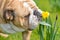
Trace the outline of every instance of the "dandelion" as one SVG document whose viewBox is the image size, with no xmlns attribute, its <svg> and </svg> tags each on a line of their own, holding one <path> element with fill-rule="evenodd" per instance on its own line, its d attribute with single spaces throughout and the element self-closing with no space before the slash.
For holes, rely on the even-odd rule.
<svg viewBox="0 0 60 40">
<path fill-rule="evenodd" d="M 49 15 L 49 12 L 44 12 L 43 10 L 42 15 L 42 16 L 45 20 Z"/>
</svg>

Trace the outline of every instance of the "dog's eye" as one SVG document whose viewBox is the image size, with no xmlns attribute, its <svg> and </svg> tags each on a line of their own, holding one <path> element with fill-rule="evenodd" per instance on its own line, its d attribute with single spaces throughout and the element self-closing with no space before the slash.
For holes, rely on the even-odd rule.
<svg viewBox="0 0 60 40">
<path fill-rule="evenodd" d="M 30 12 L 28 15 L 27 15 L 23 17 L 28 18 L 30 16 Z"/>
<path fill-rule="evenodd" d="M 3 14 L 3 18 L 7 21 L 13 21 L 15 17 L 15 14 L 13 10 L 5 10 Z"/>
</svg>

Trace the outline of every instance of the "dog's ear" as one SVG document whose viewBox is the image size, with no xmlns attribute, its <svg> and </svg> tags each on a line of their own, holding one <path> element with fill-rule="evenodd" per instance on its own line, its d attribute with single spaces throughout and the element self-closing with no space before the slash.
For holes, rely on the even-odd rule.
<svg viewBox="0 0 60 40">
<path fill-rule="evenodd" d="M 15 14 L 13 10 L 5 10 L 3 14 L 3 19 L 4 17 L 5 21 L 13 21 L 15 17 Z"/>
</svg>

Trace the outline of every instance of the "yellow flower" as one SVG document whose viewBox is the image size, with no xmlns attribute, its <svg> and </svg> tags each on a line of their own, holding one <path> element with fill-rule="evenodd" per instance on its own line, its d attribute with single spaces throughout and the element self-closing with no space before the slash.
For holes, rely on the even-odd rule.
<svg viewBox="0 0 60 40">
<path fill-rule="evenodd" d="M 43 10 L 42 15 L 42 16 L 44 19 L 48 17 L 49 15 L 49 13 L 48 12 L 44 12 Z"/>
</svg>

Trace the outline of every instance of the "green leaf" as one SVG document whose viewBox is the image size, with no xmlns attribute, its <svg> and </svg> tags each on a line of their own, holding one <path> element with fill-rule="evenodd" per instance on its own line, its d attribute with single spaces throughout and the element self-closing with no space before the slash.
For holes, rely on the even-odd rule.
<svg viewBox="0 0 60 40">
<path fill-rule="evenodd" d="M 45 22 L 40 22 L 39 24 L 47 26 L 50 26 L 51 28 L 51 25 Z"/>
</svg>

